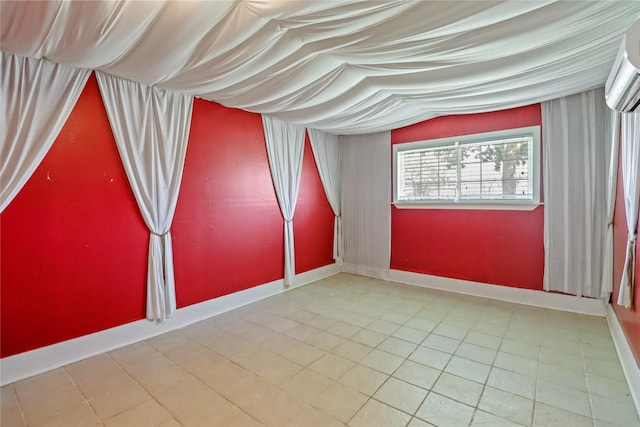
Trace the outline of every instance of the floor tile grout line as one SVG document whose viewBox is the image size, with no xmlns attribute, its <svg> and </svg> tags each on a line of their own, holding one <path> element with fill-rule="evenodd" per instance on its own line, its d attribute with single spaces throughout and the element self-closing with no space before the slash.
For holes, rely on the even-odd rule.
<svg viewBox="0 0 640 427">
<path fill-rule="evenodd" d="M 365 325 L 363 321 L 357 317 L 350 319 L 343 318 L 337 321 L 346 321 L 351 320 L 360 331 L 367 330 L 381 335 L 385 338 L 374 346 L 370 352 L 374 349 L 400 358 L 402 360 L 398 366 L 388 374 L 383 372 L 387 377 L 385 381 L 373 391 L 367 394 L 367 398 L 361 407 L 353 414 L 352 418 L 357 414 L 368 401 L 372 399 L 381 402 L 374 397 L 378 390 L 394 375 L 398 368 L 412 356 L 416 350 L 422 347 L 430 348 L 439 351 L 443 351 L 423 344 L 431 336 L 435 335 L 447 338 L 452 338 L 444 334 L 440 334 L 434 331 L 438 326 L 445 323 L 458 327 L 464 327 L 466 331 L 464 336 L 460 338 L 455 338 L 456 345 L 451 354 L 450 350 L 444 351 L 449 355 L 446 363 L 439 371 L 438 377 L 434 381 L 430 388 L 423 388 L 426 392 L 424 397 L 413 414 L 409 414 L 410 416 L 409 423 L 414 418 L 419 409 L 430 394 L 434 393 L 439 394 L 432 390 L 446 371 L 447 368 L 451 363 L 454 357 L 459 357 L 468 361 L 482 364 L 488 366 L 489 370 L 487 375 L 482 384 L 482 388 L 481 396 L 475 406 L 472 421 L 477 412 L 480 411 L 479 405 L 485 390 L 489 385 L 489 380 L 491 376 L 491 372 L 496 368 L 497 355 L 503 352 L 512 356 L 521 357 L 518 353 L 507 351 L 504 346 L 508 337 L 511 342 L 510 334 L 517 328 L 511 328 L 510 326 L 514 320 L 521 320 L 521 318 L 516 318 L 514 308 L 517 304 L 509 304 L 509 320 L 506 322 L 496 322 L 497 327 L 504 323 L 504 327 L 500 327 L 502 334 L 498 337 L 483 330 L 464 325 L 464 322 L 460 323 L 456 319 L 464 319 L 464 317 L 458 317 L 455 313 L 455 308 L 463 305 L 467 301 L 458 302 L 449 304 L 449 314 L 439 318 L 435 324 L 418 343 L 406 341 L 416 346 L 413 350 L 405 356 L 393 353 L 380 347 L 384 341 L 392 337 L 395 332 L 403 326 L 407 325 L 410 320 L 420 318 L 419 314 L 425 312 L 431 304 L 435 302 L 435 297 L 416 309 L 413 315 L 405 320 L 398 328 L 391 332 L 381 332 L 368 328 L 375 322 L 381 319 L 382 315 L 375 316 L 371 316 L 372 311 L 364 308 L 358 312 L 362 316 L 374 318 Z M 491 364 L 479 360 L 470 359 L 463 355 L 457 354 L 461 347 L 472 332 L 479 332 L 488 335 L 494 336 L 500 340 L 497 348 L 483 347 L 495 352 Z M 554 339 L 562 339 L 561 334 L 544 334 L 545 329 L 542 327 L 537 334 L 539 338 L 536 345 L 537 351 L 536 366 L 534 382 L 534 394 L 532 399 L 526 398 L 533 401 L 533 412 L 531 415 L 531 423 L 535 423 L 535 408 L 538 403 L 538 397 L 539 389 L 538 385 L 541 380 L 541 366 L 543 362 L 542 354 L 543 350 L 547 352 L 567 352 L 562 348 L 558 348 L 552 344 Z M 584 392 L 588 397 L 592 423 L 595 422 L 595 416 L 593 400 L 595 394 L 592 393 L 591 381 L 586 375 L 591 371 L 587 367 L 585 352 L 586 345 L 585 339 L 581 338 L 575 342 L 580 343 L 581 374 L 584 379 L 586 388 Z M 158 353 L 162 355 L 173 364 L 179 367 L 191 377 L 195 379 L 218 394 L 216 390 L 201 381 L 200 378 L 183 367 L 182 363 L 169 357 L 164 353 L 168 350 L 161 351 L 157 348 L 150 344 L 146 343 Z M 335 305 L 343 312 L 353 304 L 361 290 L 359 286 L 355 291 L 351 288 L 350 297 L 346 303 Z M 549 310 L 542 310 L 542 321 L 543 326 L 548 324 L 553 316 L 548 315 Z M 474 318 L 481 319 L 480 314 L 487 312 L 498 305 L 487 304 L 485 303 L 482 310 Z M 247 339 L 237 331 L 233 331 L 229 333 L 244 339 L 251 344 L 260 347 L 260 343 Z M 244 369 L 248 369 L 233 360 L 233 356 L 229 356 L 219 355 L 224 359 Z M 368 303 L 372 305 L 376 304 L 384 298 L 384 294 L 383 296 L 368 299 Z M 138 384 L 155 400 L 155 396 L 144 387 L 137 380 L 133 379 L 134 382 Z M 319 347 L 315 347 L 327 354 L 333 354 L 335 346 L 329 350 L 325 350 Z M 263 377 L 259 374 L 252 372 L 257 376 L 266 380 L 282 388 L 280 384 Z M 130 372 L 116 361 L 114 361 L 117 365 L 126 372 L 130 379 L 132 378 Z M 65 367 L 65 371 L 72 381 L 79 391 L 78 385 Z M 308 304 L 306 303 L 295 307 L 297 311 L 305 309 Z M 560 369 L 568 369 L 560 365 L 556 365 L 553 361 L 549 361 L 550 366 L 554 366 Z M 505 370 L 522 376 L 522 373 L 503 367 L 498 367 Z M 287 359 L 301 367 L 303 370 L 308 367 L 295 361 Z M 310 338 L 296 340 L 301 343 L 306 343 Z M 206 350 L 218 354 L 212 348 L 204 346 Z M 366 366 L 355 360 L 355 366 Z M 354 343 L 360 343 L 349 338 L 344 339 Z M 345 372 L 338 378 L 332 381 L 335 383 L 345 374 Z M 324 331 L 328 328 L 314 328 L 320 331 Z M 191 337 L 188 338 L 194 342 L 198 342 Z M 609 379 L 609 375 L 603 375 L 604 378 Z M 19 403 L 25 423 L 23 410 Z M 235 404 L 221 395 L 226 400 L 227 400 L 235 406 Z M 84 399 L 88 402 L 82 392 L 80 392 Z M 544 337 L 551 337 L 547 342 Z M 454 320 L 451 322 L 446 322 L 446 319 Z M 487 324 L 491 323 L 486 320 L 482 320 Z M 455 297 L 447 301 L 455 301 Z M 598 343 L 594 348 L 601 347 Z M 246 414 L 246 412 L 239 408 L 242 413 Z M 17 400 L 18 396 L 14 388 L 14 390 Z M 569 411 L 570 413 L 578 414 L 577 412 Z M 388 406 L 394 407 L 383 402 L 382 403 Z M 467 405 L 463 401 L 458 403 Z M 579 332 L 586 335 L 588 332 Z M 467 380 L 471 380 L 464 377 L 459 377 Z M 281 318 L 286 318 L 286 313 Z M 317 313 L 317 317 L 323 314 Z M 526 344 L 526 340 L 520 343 Z M 557 408 L 565 411 L 567 409 Z M 250 320 L 244 319 L 245 321 L 250 322 Z M 522 396 L 515 394 L 515 396 L 522 397 Z M 566 327 L 566 331 L 571 330 Z M 401 340 L 403 338 L 394 337 Z M 389 292 L 387 295 L 393 295 Z M 237 319 L 243 319 L 241 316 Z M 302 325 L 302 322 L 296 322 Z M 512 393 L 505 390 L 506 393 Z M 569 320 L 572 318 L 567 316 Z M 306 344 L 312 346 L 314 344 Z M 581 389 L 577 391 L 583 392 Z M 428 318 L 423 320 L 429 320 Z"/>
<path fill-rule="evenodd" d="M 91 405 L 90 401 L 85 395 L 80 388 L 70 372 L 67 367 L 71 365 L 66 365 L 62 367 L 66 374 L 69 379 L 73 384 L 78 393 L 82 396 L 84 402 L 91 411 L 96 418 L 100 421 L 101 425 L 105 426 L 104 425 L 104 420 L 101 419 L 96 412 L 94 407 Z"/>
<path fill-rule="evenodd" d="M 129 376 L 129 378 L 145 391 L 145 392 L 151 399 L 168 413 L 174 419 L 182 425 L 177 419 L 174 413 L 167 408 L 158 400 L 156 396 L 140 383 L 136 378 L 132 376 L 130 372 L 115 359 L 113 357 L 110 352 L 104 353 Z M 103 421 L 103 423 L 129 410 L 139 406 L 146 402 L 142 402 L 132 407 L 115 414 Z M 160 352 L 147 342 L 147 340 L 140 341 L 147 345 L 155 350 L 159 354 L 163 354 Z"/>
<path fill-rule="evenodd" d="M 14 384 L 10 384 L 7 386 L 9 386 L 16 400 L 18 408 L 20 412 L 21 417 L 24 427 L 28 425 L 25 412 L 19 395 L 16 389 L 15 388 Z M 1 420 L 1 415 L 0 418 Z"/>
</svg>

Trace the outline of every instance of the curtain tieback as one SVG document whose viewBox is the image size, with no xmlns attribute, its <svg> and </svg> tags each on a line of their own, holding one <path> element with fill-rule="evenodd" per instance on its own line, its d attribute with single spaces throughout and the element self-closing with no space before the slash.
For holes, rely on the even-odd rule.
<svg viewBox="0 0 640 427">
<path fill-rule="evenodd" d="M 288 219 L 290 220 L 285 219 L 285 221 L 284 219 L 285 223 L 292 223 L 293 219 Z"/>
<path fill-rule="evenodd" d="M 633 233 L 635 234 L 629 234 L 628 237 L 628 241 L 631 243 L 635 243 L 637 239 L 637 234 Z"/>
<path fill-rule="evenodd" d="M 166 236 L 169 232 L 169 231 L 166 232 L 161 234 L 153 232 L 154 231 L 150 231 L 150 234 L 160 237 L 162 237 Z"/>
</svg>

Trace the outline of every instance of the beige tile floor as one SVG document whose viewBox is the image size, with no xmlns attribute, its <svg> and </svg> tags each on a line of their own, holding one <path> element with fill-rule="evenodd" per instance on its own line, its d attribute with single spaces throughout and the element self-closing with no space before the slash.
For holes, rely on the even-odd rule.
<svg viewBox="0 0 640 427">
<path fill-rule="evenodd" d="M 250 426 L 411 426 L 640 426 L 611 338 L 605 319 L 536 308 L 406 286 L 345 274 L 340 274 L 166 334 L 2 387 L 1 426 Z"/>
</svg>

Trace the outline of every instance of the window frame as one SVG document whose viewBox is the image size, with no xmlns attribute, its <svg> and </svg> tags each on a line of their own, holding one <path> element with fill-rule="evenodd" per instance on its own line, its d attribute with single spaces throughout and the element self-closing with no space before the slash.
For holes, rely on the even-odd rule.
<svg viewBox="0 0 640 427">
<path fill-rule="evenodd" d="M 540 126 L 529 126 L 495 131 L 428 140 L 400 143 L 393 144 L 393 167 L 392 176 L 393 198 L 392 204 L 398 208 L 405 209 L 474 209 L 497 210 L 532 210 L 541 205 L 540 198 L 541 177 L 540 156 L 541 147 L 540 138 L 541 131 Z M 398 200 L 398 153 L 404 151 L 425 148 L 433 148 L 450 146 L 476 144 L 501 139 L 507 139 L 523 136 L 532 137 L 532 145 L 530 149 L 530 178 L 533 192 L 531 200 L 505 199 L 474 199 Z"/>
</svg>

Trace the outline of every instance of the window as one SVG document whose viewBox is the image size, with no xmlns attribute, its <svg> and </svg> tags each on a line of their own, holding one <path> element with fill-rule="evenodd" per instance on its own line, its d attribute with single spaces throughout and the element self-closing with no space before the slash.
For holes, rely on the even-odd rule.
<svg viewBox="0 0 640 427">
<path fill-rule="evenodd" d="M 394 203 L 400 207 L 421 205 L 443 207 L 454 207 L 533 208 L 539 204 L 539 142 L 540 128 L 536 126 L 459 137 L 399 144 L 394 145 Z"/>
</svg>

